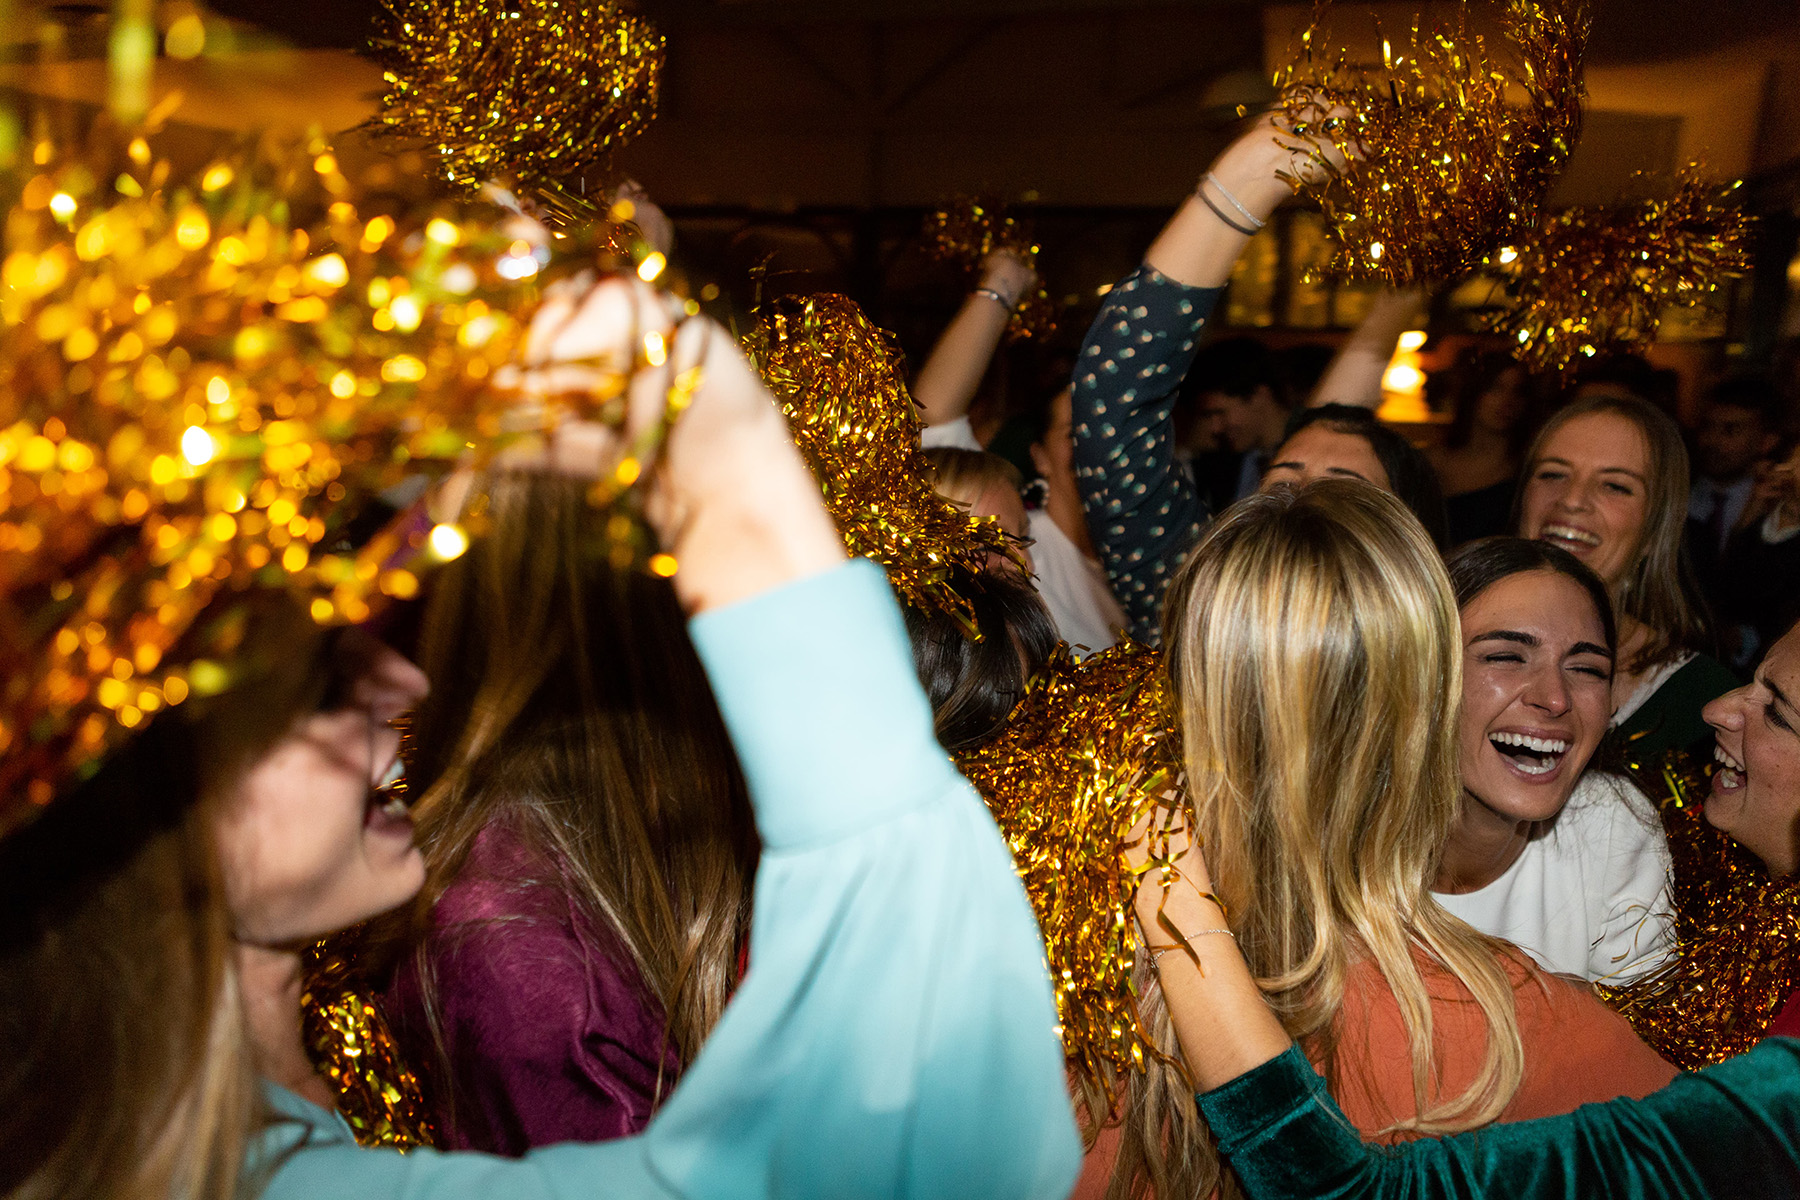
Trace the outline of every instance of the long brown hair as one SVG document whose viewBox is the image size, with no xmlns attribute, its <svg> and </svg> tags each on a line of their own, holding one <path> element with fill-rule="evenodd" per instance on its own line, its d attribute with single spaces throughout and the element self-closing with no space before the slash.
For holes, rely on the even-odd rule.
<svg viewBox="0 0 1800 1200">
<path fill-rule="evenodd" d="M 1674 660 L 1685 651 L 1701 651 L 1711 639 L 1707 607 L 1687 554 L 1684 535 L 1690 483 L 1689 457 L 1676 422 L 1654 404 L 1636 397 L 1601 395 L 1576 401 L 1551 416 L 1531 445 L 1515 497 L 1514 528 L 1521 519 L 1524 493 L 1550 439 L 1569 421 L 1598 413 L 1615 414 L 1634 425 L 1644 439 L 1647 452 L 1645 523 L 1633 552 L 1633 567 L 1610 589 L 1617 617 L 1633 619 L 1645 628 L 1649 638 L 1633 659 L 1618 666 L 1632 675 Z"/>
<path fill-rule="evenodd" d="M 1338 1023 L 1352 967 L 1371 962 L 1395 997 L 1409 1046 L 1417 1115 L 1394 1128 L 1432 1134 L 1493 1122 L 1518 1089 L 1524 1057 L 1503 946 L 1444 911 L 1428 891 L 1441 851 L 1461 807 L 1457 715 L 1461 693 L 1460 615 L 1441 560 L 1419 521 L 1393 495 L 1359 482 L 1330 480 L 1240 501 L 1212 525 L 1172 585 L 1163 631 L 1181 710 L 1188 787 L 1217 892 L 1228 906 L 1229 924 L 1269 1004 L 1335 1082 Z M 1204 1194 L 1220 1177 L 1216 1153 L 1189 1098 L 1156 1066 L 1135 1078 L 1114 1195 L 1133 1195 L 1147 1175 L 1168 1195 Z M 1466 986 L 1486 1020 L 1483 1063 L 1461 1095 L 1439 1096 L 1431 1003 L 1422 962 Z M 1176 1047 L 1150 972 L 1145 973 L 1143 1017 L 1166 1052 Z"/>
<path fill-rule="evenodd" d="M 747 790 L 669 582 L 610 564 L 598 515 L 578 482 L 535 473 L 495 472 L 478 485 L 480 515 L 492 531 L 439 573 L 425 620 L 419 658 L 433 689 L 414 717 L 410 769 L 423 792 L 414 814 L 429 873 L 422 903 L 429 906 L 460 873 L 480 832 L 500 821 L 555 872 L 518 885 L 560 888 L 597 926 L 614 932 L 666 1014 L 669 1043 L 683 1063 L 690 1062 L 719 1017 L 735 983 L 738 948 L 747 931 L 757 844 Z M 439 1076 L 440 1103 L 454 1104 L 430 948 L 423 942 L 414 950 L 426 1022 L 441 1061 L 422 1065 Z"/>
<path fill-rule="evenodd" d="M 220 808 L 232 801 L 241 772 L 327 694 L 330 662 L 320 630 L 283 600 L 264 597 L 243 651 L 244 662 L 261 664 L 237 690 L 165 712 L 32 825 L 0 841 L 0 1042 L 7 1062 L 0 1074 L 0 1194 L 16 1200 L 104 1197 L 108 1200 L 231 1200 L 240 1193 L 247 1145 L 265 1119 L 234 963 L 232 930 L 213 831 Z"/>
</svg>

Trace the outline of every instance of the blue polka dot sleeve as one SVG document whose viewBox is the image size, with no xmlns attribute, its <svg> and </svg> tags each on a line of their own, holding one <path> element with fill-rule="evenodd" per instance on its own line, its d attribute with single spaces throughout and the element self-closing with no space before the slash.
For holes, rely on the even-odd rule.
<svg viewBox="0 0 1800 1200">
<path fill-rule="evenodd" d="M 1196 356 L 1199 334 L 1223 289 L 1187 287 L 1144 265 L 1110 291 L 1085 340 L 1073 374 L 1074 467 L 1092 537 L 1136 639 L 1157 644 L 1162 600 L 1168 581 L 1198 538 L 1206 515 L 1204 502 L 1175 456 L 1173 417 L 1178 387 Z"/>
</svg>

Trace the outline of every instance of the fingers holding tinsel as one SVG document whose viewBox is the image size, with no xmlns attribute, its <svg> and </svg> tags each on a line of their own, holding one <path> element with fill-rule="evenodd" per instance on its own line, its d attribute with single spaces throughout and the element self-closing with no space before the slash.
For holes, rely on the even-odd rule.
<svg viewBox="0 0 1800 1200">
<path fill-rule="evenodd" d="M 949 582 L 954 571 L 980 572 L 991 554 L 1013 555 L 1004 533 L 994 520 L 975 517 L 934 490 L 931 471 L 920 450 L 918 409 L 904 382 L 902 355 L 891 336 L 873 325 L 850 298 L 830 294 L 777 299 L 764 307 L 746 348 L 786 418 L 795 441 L 821 487 L 825 503 L 851 554 L 879 562 L 905 604 L 955 614 L 973 631 L 973 609 Z"/>
<path fill-rule="evenodd" d="M 7 218 L 8 244 L 0 327 L 0 587 L 34 635 L 8 651 L 0 729 L 0 792 L 39 805 L 157 711 L 236 686 L 222 644 L 242 628 L 210 607 L 258 591 L 289 590 L 319 624 L 365 621 L 377 605 L 418 594 L 422 572 L 466 548 L 468 531 L 453 526 L 389 528 L 359 543 L 345 535 L 372 497 L 415 476 L 437 477 L 566 418 L 608 419 L 606 387 L 533 409 L 502 384 L 547 283 L 596 261 L 589 232 L 573 232 L 550 249 L 515 238 L 508 214 L 470 205 L 393 213 L 369 203 L 326 145 L 248 150 L 181 177 L 145 143 L 134 143 L 123 170 L 92 170 L 94 153 L 34 166 Z M 322 219 L 296 224 L 292 214 L 310 207 L 294 180 L 317 182 Z M 627 511 L 619 532 L 634 561 L 651 546 Z M 27 802 L 0 811 L 0 825 L 26 816 Z"/>
<path fill-rule="evenodd" d="M 1550 217 L 1516 245 L 1506 275 L 1512 305 L 1486 317 L 1487 327 L 1511 339 L 1522 362 L 1536 370 L 1564 371 L 1584 358 L 1652 342 L 1664 315 L 1671 309 L 1704 307 L 1716 302 L 1728 281 L 1749 271 L 1752 218 L 1740 203 L 1737 183 L 1721 184 L 1706 181 L 1692 164 L 1677 176 L 1662 197 L 1610 205 L 1572 208 Z"/>
<path fill-rule="evenodd" d="M 1058 311 L 1036 271 L 1039 246 L 1035 243 L 1029 223 L 1011 212 L 1006 205 L 989 199 L 958 196 L 926 216 L 920 236 L 927 256 L 951 268 L 965 287 L 972 288 L 979 282 L 991 255 L 1008 254 L 1032 272 L 1033 282 L 1018 299 L 1006 332 L 1008 341 L 1032 339 L 1045 342 L 1054 332 Z"/>
<path fill-rule="evenodd" d="M 553 214 L 594 211 L 576 190 L 591 172 L 607 170 L 613 154 L 649 126 L 656 114 L 665 49 L 661 33 L 646 19 L 615 0 L 523 0 L 505 5 L 494 0 L 388 0 L 382 28 L 371 49 L 383 66 L 388 89 L 370 126 L 433 152 L 448 182 L 468 189 L 494 182 L 540 199 Z"/>
<path fill-rule="evenodd" d="M 1517 62 L 1490 59 L 1485 42 L 1468 29 L 1466 3 L 1459 5 L 1455 22 L 1423 33 L 1417 21 L 1399 53 L 1385 37 L 1380 67 L 1353 64 L 1344 51 L 1324 51 L 1318 17 L 1304 36 L 1301 56 L 1277 76 L 1285 124 L 1320 148 L 1312 170 L 1290 180 L 1298 191 L 1319 204 L 1339 248 L 1324 273 L 1343 280 L 1378 280 L 1394 287 L 1452 279 L 1476 269 L 1500 246 L 1517 240 L 1536 224 L 1544 198 L 1566 164 L 1580 130 L 1583 94 L 1582 67 L 1590 18 L 1585 0 L 1507 0 L 1503 14 L 1503 29 Z M 1511 101 L 1520 92 L 1527 98 L 1522 108 Z"/>
</svg>

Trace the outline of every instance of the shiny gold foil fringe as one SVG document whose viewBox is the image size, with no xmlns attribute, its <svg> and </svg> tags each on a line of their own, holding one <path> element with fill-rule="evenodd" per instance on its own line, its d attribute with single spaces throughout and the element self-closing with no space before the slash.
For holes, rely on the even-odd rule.
<svg viewBox="0 0 1800 1200">
<path fill-rule="evenodd" d="M 956 614 L 973 631 L 973 611 L 950 583 L 951 570 L 980 571 L 991 553 L 1011 554 L 1006 536 L 992 519 L 978 519 L 936 493 L 920 449 L 918 408 L 904 384 L 901 354 L 890 335 L 873 325 L 849 297 L 830 294 L 780 298 L 766 304 L 745 347 L 786 416 L 796 443 L 819 482 L 826 505 L 852 554 L 879 562 L 904 603 Z"/>
<path fill-rule="evenodd" d="M 1701 808 L 1709 782 L 1707 772 L 1683 751 L 1671 751 L 1664 761 L 1633 772 L 1641 787 L 1657 799 L 1673 860 L 1673 895 L 1678 943 L 1678 959 L 1652 976 L 1625 987 L 1600 987 L 1602 998 L 1628 1019 L 1637 1033 L 1662 1056 L 1682 1069 L 1694 1070 L 1744 1052 L 1761 1040 L 1768 1026 L 1800 984 L 1800 881 L 1771 879 L 1754 857 L 1704 820 Z"/>
<path fill-rule="evenodd" d="M 1483 39 L 1467 30 L 1467 3 L 1458 5 L 1455 21 L 1423 33 L 1415 17 L 1410 40 L 1398 48 L 1385 38 L 1379 67 L 1351 63 L 1344 52 L 1321 53 L 1323 3 L 1303 39 L 1301 59 L 1276 75 L 1281 107 L 1298 135 L 1363 159 L 1339 171 L 1317 153 L 1325 178 L 1316 184 L 1292 180 L 1298 193 L 1318 203 L 1339 248 L 1321 274 L 1338 279 L 1379 281 L 1394 288 L 1452 280 L 1478 268 L 1503 245 L 1515 244 L 1538 224 L 1542 202 L 1564 168 L 1581 130 L 1584 57 L 1590 18 L 1585 0 L 1505 0 L 1502 19 L 1506 38 L 1516 52 L 1517 65 L 1492 60 Z M 1346 116 L 1328 117 L 1319 106 L 1348 110 Z"/>
<path fill-rule="evenodd" d="M 958 196 L 938 208 L 926 217 L 921 236 L 928 256 L 951 267 L 968 289 L 979 284 L 986 259 L 995 251 L 1006 251 L 1018 257 L 1026 266 L 1036 269 L 1039 248 L 1028 225 L 994 200 Z M 1045 341 L 1055 332 L 1057 311 L 1041 279 L 1027 295 L 1022 297 L 1009 322 L 1006 336 L 1008 341 L 1032 340 Z"/>
<path fill-rule="evenodd" d="M 320 624 L 361 622 L 377 604 L 416 595 L 422 571 L 461 552 L 471 530 L 396 526 L 358 547 L 341 542 L 343 530 L 373 495 L 414 475 L 432 475 L 573 416 L 617 421 L 624 405 L 616 394 L 540 397 L 528 412 L 498 379 L 515 359 L 546 280 L 594 264 L 603 228 L 539 246 L 517 239 L 512 213 L 471 205 L 395 213 L 365 202 L 327 144 L 250 146 L 184 177 L 140 137 L 119 148 L 35 146 L 23 170 L 0 181 L 0 195 L 12 195 L 0 268 L 0 739 L 0 834 L 28 818 L 160 710 L 224 691 L 238 682 L 246 614 L 214 602 L 271 587 L 297 592 Z M 640 522 L 625 520 L 620 536 L 648 551 Z M 621 499 L 627 479 L 601 480 L 600 499 Z"/>
<path fill-rule="evenodd" d="M 370 127 L 435 153 L 447 181 L 465 189 L 495 182 L 530 197 L 550 200 L 553 210 L 580 203 L 577 186 L 591 172 L 606 169 L 613 154 L 649 126 L 656 115 L 666 45 L 653 24 L 615 0 L 389 0 L 373 49 L 388 85 Z"/>
<path fill-rule="evenodd" d="M 303 956 L 302 1040 L 317 1070 L 335 1089 L 338 1109 L 362 1146 L 405 1150 L 420 1146 L 438 1146 L 439 1135 L 417 1078 L 406 1065 L 390 1029 L 359 972 L 358 961 L 345 950 L 356 945 L 358 929 L 313 944 Z"/>
<path fill-rule="evenodd" d="M 1515 247 L 1506 268 L 1512 305 L 1486 318 L 1486 327 L 1510 338 L 1521 361 L 1536 370 L 1561 371 L 1589 356 L 1651 342 L 1667 309 L 1715 304 L 1726 281 L 1750 270 L 1749 238 L 1752 220 L 1737 200 L 1738 183 L 1714 184 L 1701 178 L 1696 164 L 1679 173 L 1665 197 L 1605 206 L 1573 208 L 1552 216 Z"/>
<path fill-rule="evenodd" d="M 1072 1071 L 1106 1097 L 1113 1112 L 1125 1076 L 1158 1055 L 1139 1019 L 1132 971 L 1141 939 L 1132 908 L 1141 878 L 1171 862 L 1166 825 L 1171 818 L 1192 818 L 1186 807 L 1177 718 L 1158 651 L 1127 643 L 1075 661 L 1063 645 L 1035 680 L 999 735 L 958 759 L 958 765 L 986 801 L 1013 854 L 1044 938 L 1064 1047 Z M 1151 862 L 1135 870 L 1125 858 L 1129 838 L 1150 817 Z"/>
</svg>

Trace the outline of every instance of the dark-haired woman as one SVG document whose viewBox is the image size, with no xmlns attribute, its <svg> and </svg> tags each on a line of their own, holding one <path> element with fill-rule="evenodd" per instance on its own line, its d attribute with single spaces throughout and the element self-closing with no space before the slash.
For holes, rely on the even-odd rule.
<svg viewBox="0 0 1800 1200">
<path fill-rule="evenodd" d="M 1438 864 L 1433 896 L 1442 906 L 1482 931 L 1521 946 L 1548 970 L 1593 981 L 1628 982 L 1662 965 L 1674 944 L 1669 851 L 1654 808 L 1629 780 L 1589 766 L 1610 719 L 1615 632 L 1607 589 L 1594 573 L 1556 546 L 1517 538 L 1493 538 L 1469 544 L 1448 559 L 1449 576 L 1459 606 L 1463 646 L 1463 688 L 1460 707 L 1462 808 Z"/>
<path fill-rule="evenodd" d="M 1456 546 L 1475 539 L 1507 533 L 1511 528 L 1514 497 L 1523 457 L 1528 378 L 1511 355 L 1496 351 L 1464 349 L 1449 372 L 1451 419 L 1442 443 L 1427 453 L 1442 487 L 1449 524 L 1449 545 Z"/>
<path fill-rule="evenodd" d="M 534 472 L 496 471 L 479 482 L 490 533 L 435 578 L 419 657 L 434 686 L 413 717 L 411 763 L 418 842 L 427 867 L 422 937 L 401 959 L 383 1004 L 407 1060 L 432 1083 L 424 1090 L 446 1147 L 517 1155 L 536 1145 L 623 1137 L 640 1132 L 698 1052 L 729 999 L 748 932 L 756 843 L 748 795 L 673 589 L 663 578 L 613 568 L 604 550 L 603 522 L 579 481 Z"/>
<path fill-rule="evenodd" d="M 971 637 L 958 614 L 907 606 L 904 611 L 918 676 L 932 706 L 938 742 L 953 756 L 971 750 L 992 738 L 1002 727 L 1058 644 L 1057 632 L 1047 608 L 1031 584 L 1014 571 L 998 568 L 973 575 L 964 575 L 954 581 L 955 592 L 969 603 L 979 637 Z"/>
<path fill-rule="evenodd" d="M 1613 723 L 1633 762 L 1658 765 L 1667 750 L 1703 748 L 1710 734 L 1700 712 L 1706 703 L 1739 684 L 1728 668 L 1705 653 L 1709 635 L 1706 608 L 1682 548 L 1690 476 L 1686 449 L 1676 424 L 1653 404 L 1633 397 L 1602 396 L 1578 401 L 1553 415 L 1529 450 L 1518 497 L 1518 533 L 1566 549 L 1601 577 L 1611 593 L 1619 625 L 1619 652 L 1612 689 Z"/>
<path fill-rule="evenodd" d="M 1435 477 L 1425 457 L 1403 436 L 1378 422 L 1369 408 L 1333 403 L 1297 410 L 1289 420 L 1282 443 L 1274 452 L 1262 480 L 1261 490 L 1280 485 L 1299 486 L 1324 478 L 1357 478 L 1393 493 L 1414 513 L 1440 550 L 1448 544 L 1445 505 Z"/>
</svg>

